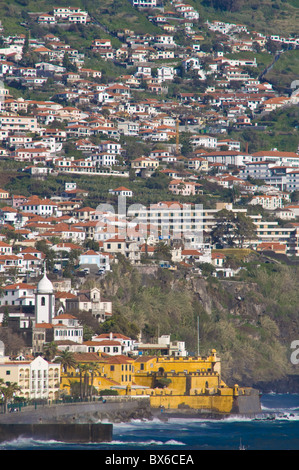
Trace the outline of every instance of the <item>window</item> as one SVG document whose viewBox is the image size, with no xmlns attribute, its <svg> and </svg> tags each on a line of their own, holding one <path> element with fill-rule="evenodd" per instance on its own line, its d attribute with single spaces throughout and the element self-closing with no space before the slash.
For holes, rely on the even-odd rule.
<svg viewBox="0 0 299 470">
<path fill-rule="evenodd" d="M 41 306 L 45 306 L 46 302 L 45 301 L 45 297 L 42 297 L 41 300 Z"/>
</svg>

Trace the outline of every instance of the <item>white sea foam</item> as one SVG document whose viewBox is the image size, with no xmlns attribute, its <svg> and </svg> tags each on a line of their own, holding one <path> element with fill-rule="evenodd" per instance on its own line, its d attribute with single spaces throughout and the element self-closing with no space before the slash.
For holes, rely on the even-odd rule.
<svg viewBox="0 0 299 470">
<path fill-rule="evenodd" d="M 164 445 L 164 442 L 155 440 L 139 441 L 141 442 L 135 441 L 128 441 L 114 440 L 110 442 L 105 443 L 108 445 L 112 445 L 110 446 L 117 445 L 121 445 L 126 446 L 126 447 L 131 445 L 136 446 L 141 446 Z"/>
<path fill-rule="evenodd" d="M 4 441 L 0 443 L 0 450 L 4 448 L 13 448 L 13 449 L 17 448 L 19 449 L 31 447 L 45 445 L 49 446 L 54 445 L 61 444 L 65 443 L 63 441 L 51 440 L 41 440 L 30 438 L 20 437 L 15 439 L 7 441 Z"/>
<path fill-rule="evenodd" d="M 165 445 L 177 445 L 184 446 L 185 444 L 185 443 L 171 439 L 171 440 L 165 442 Z"/>
</svg>

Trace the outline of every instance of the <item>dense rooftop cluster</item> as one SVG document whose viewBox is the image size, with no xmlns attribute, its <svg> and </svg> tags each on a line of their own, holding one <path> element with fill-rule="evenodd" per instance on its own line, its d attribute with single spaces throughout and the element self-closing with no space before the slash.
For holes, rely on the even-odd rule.
<svg viewBox="0 0 299 470">
<path fill-rule="evenodd" d="M 174 0 L 169 11 L 152 1 L 145 3 L 138 0 L 132 4 L 143 11 L 149 21 L 160 29 L 159 34 L 138 34 L 129 29 L 118 32 L 117 37 L 91 39 L 87 48 L 74 47 L 57 28 L 72 25 L 88 28 L 95 24 L 91 14 L 78 8 L 56 8 L 52 11 L 29 15 L 31 25 L 39 25 L 41 33 L 35 37 L 30 34 L 11 35 L 3 30 L 0 52 L 0 75 L 3 85 L 0 91 L 0 157 L 6 174 L 12 169 L 20 175 L 30 175 L 33 181 L 45 181 L 49 178 L 65 178 L 64 183 L 54 195 L 20 193 L 3 185 L 0 194 L 0 273 L 3 277 L 0 320 L 4 319 L 7 308 L 25 329 L 36 321 L 36 285 L 46 263 L 54 283 L 56 316 L 66 328 L 77 328 L 70 314 L 86 311 L 101 323 L 113 316 L 112 302 L 101 298 L 101 290 L 81 289 L 85 278 L 102 279 L 122 257 L 135 266 L 147 265 L 175 270 L 180 268 L 199 275 L 212 272 L 214 276 L 229 277 L 238 275 L 241 268 L 231 265 L 225 248 L 252 250 L 256 252 L 271 251 L 289 256 L 299 256 L 299 207 L 294 196 L 299 189 L 299 155 L 296 149 L 289 151 L 275 148 L 252 151 L 248 142 L 235 137 L 239 131 L 265 128 L 256 122 L 257 117 L 298 105 L 299 96 L 295 85 L 282 93 L 270 82 L 263 79 L 264 67 L 270 65 L 275 56 L 270 53 L 270 44 L 281 55 L 286 48 L 296 49 L 299 44 L 298 38 L 262 34 L 248 29 L 245 25 L 204 20 L 192 6 Z M 94 190 L 86 184 L 86 178 L 96 179 L 99 188 L 108 177 L 113 182 L 97 205 L 86 204 Z M 151 190 L 154 203 L 137 207 L 145 183 Z M 167 197 L 162 200 L 155 200 L 155 178 L 162 178 Z M 126 213 L 117 213 L 116 206 L 119 200 L 132 203 Z M 57 321 L 46 325 L 53 338 L 58 330 Z M 270 57 L 266 64 L 258 62 L 262 52 Z M 44 343 L 34 343 L 34 353 L 40 353 Z M 208 48 L 206 40 L 212 34 L 215 42 Z M 117 354 L 124 347 L 110 343 Z M 217 204 L 213 202 L 213 191 L 218 192 Z M 47 328 L 37 323 L 34 328 Z M 105 197 L 110 206 L 104 208 Z M 84 352 L 91 351 L 86 343 Z M 49 29 L 56 26 L 55 34 Z"/>
</svg>

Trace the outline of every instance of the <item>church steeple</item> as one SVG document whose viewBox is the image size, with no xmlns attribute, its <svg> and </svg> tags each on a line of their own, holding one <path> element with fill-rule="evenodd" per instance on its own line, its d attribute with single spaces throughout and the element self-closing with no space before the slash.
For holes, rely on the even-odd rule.
<svg viewBox="0 0 299 470">
<path fill-rule="evenodd" d="M 53 286 L 52 282 L 48 279 L 46 269 L 46 263 L 44 263 L 44 273 L 42 279 L 39 281 L 35 295 L 35 319 L 36 323 L 51 323 L 54 316 L 55 298 Z"/>
</svg>

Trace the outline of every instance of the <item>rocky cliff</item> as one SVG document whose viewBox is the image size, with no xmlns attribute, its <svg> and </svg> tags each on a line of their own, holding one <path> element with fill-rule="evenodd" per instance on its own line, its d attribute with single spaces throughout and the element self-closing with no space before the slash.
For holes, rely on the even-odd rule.
<svg viewBox="0 0 299 470">
<path fill-rule="evenodd" d="M 158 334 L 171 334 L 173 340 L 184 340 L 189 353 L 197 353 L 197 340 L 199 336 L 200 354 L 205 355 L 214 347 L 222 358 L 223 379 L 230 385 L 236 384 L 247 386 L 273 384 L 283 384 L 286 380 L 290 387 L 289 391 L 298 390 L 298 381 L 291 379 L 299 374 L 298 367 L 290 362 L 292 340 L 297 340 L 299 329 L 298 307 L 299 295 L 299 279 L 297 267 L 283 264 L 247 264 L 239 277 L 227 280 L 211 277 L 204 277 L 182 270 L 172 271 L 157 269 L 147 271 L 145 267 L 139 270 L 120 263 L 111 275 L 106 277 L 102 285 L 103 294 L 114 301 L 114 319 L 106 326 L 125 334 L 133 332 L 122 330 L 128 325 L 135 325 L 135 331 L 141 332 L 146 341 L 155 341 Z M 199 335 L 197 334 L 197 323 L 199 319 Z"/>
</svg>

